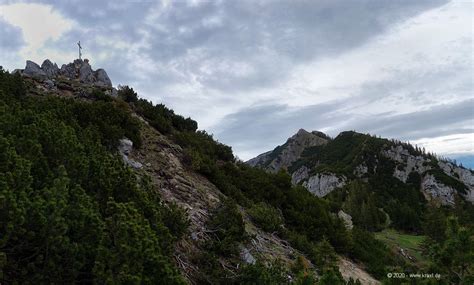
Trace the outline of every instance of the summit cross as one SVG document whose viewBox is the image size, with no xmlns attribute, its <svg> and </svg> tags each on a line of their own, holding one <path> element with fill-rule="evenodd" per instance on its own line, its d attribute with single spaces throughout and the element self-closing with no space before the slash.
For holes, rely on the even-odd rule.
<svg viewBox="0 0 474 285">
<path fill-rule="evenodd" d="M 79 48 L 79 59 L 81 59 L 82 55 L 81 49 L 82 51 L 82 49 L 80 41 L 77 43 L 77 44 Z"/>
</svg>

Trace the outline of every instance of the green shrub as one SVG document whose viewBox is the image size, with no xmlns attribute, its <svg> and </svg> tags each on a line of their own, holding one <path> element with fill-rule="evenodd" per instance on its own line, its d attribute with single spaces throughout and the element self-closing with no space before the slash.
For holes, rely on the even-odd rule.
<svg viewBox="0 0 474 285">
<path fill-rule="evenodd" d="M 131 88 L 128 86 L 119 86 L 118 89 L 118 98 L 120 98 L 126 102 L 129 103 L 134 103 L 138 101 L 138 96 L 136 92 Z"/>
<path fill-rule="evenodd" d="M 214 238 L 208 246 L 208 248 L 216 254 L 228 257 L 239 253 L 239 244 L 247 239 L 243 219 L 241 214 L 238 209 L 236 203 L 229 199 L 223 202 L 214 212 L 208 224 L 209 230 L 211 231 Z"/>
<path fill-rule="evenodd" d="M 279 261 L 275 261 L 267 265 L 266 265 L 258 261 L 254 264 L 245 265 L 242 269 L 239 276 L 236 281 L 237 284 L 254 285 L 258 284 L 259 285 L 288 284 L 288 282 L 286 270 L 283 265 Z"/>
<path fill-rule="evenodd" d="M 261 228 L 265 231 L 269 232 L 273 232 L 278 231 L 283 223 L 283 219 L 280 212 L 278 210 L 264 202 L 259 203 L 255 204 L 248 210 L 248 212 L 254 222 Z"/>
<path fill-rule="evenodd" d="M 175 203 L 169 203 L 163 210 L 163 220 L 166 227 L 170 230 L 171 234 L 179 240 L 188 230 L 190 223 L 186 210 L 180 207 Z"/>
<path fill-rule="evenodd" d="M 349 255 L 356 260 L 363 262 L 367 267 L 367 271 L 372 274 L 377 278 L 381 278 L 385 277 L 386 271 L 386 266 L 396 265 L 395 260 L 392 259 L 391 254 L 389 250 L 385 244 L 380 241 L 376 240 L 372 233 L 362 230 L 354 226 L 352 233 L 353 246 Z"/>
</svg>

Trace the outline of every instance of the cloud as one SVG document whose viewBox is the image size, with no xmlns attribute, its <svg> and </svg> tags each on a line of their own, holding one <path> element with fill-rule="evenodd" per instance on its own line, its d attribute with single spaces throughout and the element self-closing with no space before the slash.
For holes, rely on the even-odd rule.
<svg viewBox="0 0 474 285">
<path fill-rule="evenodd" d="M 474 134 L 472 130 L 468 133 L 463 134 L 461 133 L 443 136 L 432 138 L 425 138 L 417 140 L 413 140 L 412 143 L 414 143 L 440 155 L 450 155 L 456 157 L 463 155 L 470 154 L 474 153 Z"/>
<path fill-rule="evenodd" d="M 271 107 L 275 110 L 275 114 L 267 118 L 250 114 L 245 110 L 224 118 L 212 128 L 222 140 L 232 145 L 235 140 L 239 142 L 235 149 L 244 153 L 242 157 L 247 158 L 272 148 L 277 144 L 267 145 L 266 140 L 276 141 L 279 136 L 279 145 L 294 133 L 297 127 L 286 128 L 298 124 L 302 127 L 306 125 L 308 129 L 319 129 L 335 135 L 340 131 L 351 129 L 406 140 L 417 140 L 424 134 L 433 141 L 435 136 L 457 134 L 468 134 L 473 132 L 473 58 L 465 55 L 472 53 L 472 11 L 466 8 L 466 3 L 450 3 L 439 8 L 433 9 L 393 26 L 384 33 L 373 38 L 362 45 L 336 56 L 324 56 L 312 62 L 302 64 L 293 69 L 293 76 L 274 87 L 260 92 L 269 94 L 268 97 L 279 104 L 270 104 L 265 107 L 266 113 L 271 114 Z M 254 128 L 246 125 L 240 129 L 225 122 L 231 119 L 238 121 L 249 115 L 254 124 L 267 131 L 261 134 L 257 131 L 247 130 Z M 441 148 L 430 145 L 445 154 L 455 152 L 455 147 L 449 148 L 443 143 Z M 325 105 L 330 111 L 324 113 L 324 119 L 318 110 L 312 113 L 307 111 Z M 238 140 L 235 134 L 251 134 Z M 470 148 L 457 146 L 460 152 Z M 254 142 L 247 141 L 250 136 Z M 285 115 L 280 116 L 283 108 Z M 273 136 L 267 133 L 273 132 Z"/>
<path fill-rule="evenodd" d="M 473 138 L 474 128 L 474 115 L 473 110 L 474 100 L 470 99 L 459 103 L 438 105 L 426 110 L 413 112 L 404 114 L 382 113 L 375 116 L 346 113 L 345 106 L 338 100 L 332 102 L 297 108 L 281 105 L 274 105 L 262 106 L 245 110 L 228 116 L 223 119 L 224 123 L 220 125 L 220 131 L 216 131 L 216 135 L 225 143 L 231 144 L 241 158 L 246 159 L 273 148 L 284 143 L 288 137 L 294 134 L 300 128 L 305 128 L 309 130 L 319 130 L 335 137 L 340 131 L 350 130 L 404 140 L 409 140 L 417 144 L 424 145 L 428 149 L 442 154 L 457 153 L 474 153 Z M 450 141 L 445 141 L 445 137 L 452 137 L 459 141 L 449 147 Z"/>
<path fill-rule="evenodd" d="M 43 1 L 27 4 L 21 3 L 5 4 L 0 7 L 15 7 L 9 19 L 0 16 L 0 33 L 22 32 L 12 43 L 0 43 L 1 51 L 21 49 L 16 56 L 41 61 L 47 57 L 64 64 L 76 57 L 76 41 L 82 40 L 85 55 L 95 68 L 104 67 L 115 84 L 129 84 L 143 96 L 156 102 L 164 102 L 178 113 L 195 118 L 201 127 L 216 134 L 217 138 L 233 146 L 239 156 L 246 158 L 272 148 L 301 128 L 323 130 L 334 136 L 341 130 L 354 129 L 408 140 L 435 139 L 458 134 L 467 135 L 472 133 L 472 121 L 469 117 L 469 107 L 473 105 L 473 77 L 472 40 L 472 5 L 467 2 L 388 0 L 250 1 Z M 40 14 L 54 26 L 35 25 Z M 23 66 L 13 66 L 13 59 L 4 64 L 11 69 Z M 454 151 L 445 144 L 438 149 Z M 30 21 L 25 15 L 34 15 Z M 457 150 L 467 149 L 458 145 Z"/>
<path fill-rule="evenodd" d="M 49 54 L 48 50 L 41 50 L 47 41 L 54 41 L 59 39 L 61 35 L 70 30 L 73 26 L 73 22 L 63 17 L 61 14 L 54 10 L 52 6 L 32 3 L 16 3 L 0 6 L 0 17 L 11 25 L 20 28 L 25 45 L 20 51 L 20 55 L 24 58 L 35 60 L 40 62 L 45 59 L 45 55 Z M 50 57 L 55 59 L 54 55 Z"/>
<path fill-rule="evenodd" d="M 6 22 L 1 18 L 0 19 L 0 65 L 10 67 L 15 65 L 21 58 L 17 53 L 20 48 L 25 44 L 22 36 L 21 35 L 21 29 L 17 27 L 11 25 Z"/>
</svg>

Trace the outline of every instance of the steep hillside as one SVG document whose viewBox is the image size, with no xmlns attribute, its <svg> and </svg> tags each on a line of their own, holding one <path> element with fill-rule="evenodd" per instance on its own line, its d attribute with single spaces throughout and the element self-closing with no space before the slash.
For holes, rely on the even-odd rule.
<svg viewBox="0 0 474 285">
<path fill-rule="evenodd" d="M 428 257 L 433 253 L 425 247 L 442 248 L 450 243 L 450 226 L 463 229 L 465 235 L 473 235 L 474 224 L 473 187 L 474 172 L 448 160 L 437 157 L 407 143 L 379 138 L 369 135 L 349 131 L 341 133 L 333 139 L 328 138 L 325 144 L 310 146 L 304 148 L 298 147 L 293 151 L 293 145 L 286 143 L 273 150 L 246 162 L 250 165 L 272 172 L 286 170 L 291 175 L 293 185 L 301 185 L 317 197 L 323 197 L 331 206 L 333 211 L 339 211 L 340 217 L 354 224 L 354 229 L 375 232 L 382 231 L 386 234 L 377 233 L 376 237 L 387 245 L 397 257 L 411 267 L 420 270 L 431 268 L 441 268 Z M 407 254 L 413 252 L 413 248 L 403 248 L 403 243 L 395 248 L 396 240 L 404 235 L 423 242 L 424 250 L 419 247 L 415 251 L 417 259 Z M 274 161 L 282 161 L 282 153 L 300 153 L 292 159 L 292 163 L 276 167 L 265 162 L 267 157 Z M 472 237 L 466 240 L 463 246 L 467 256 L 473 256 Z M 377 268 L 372 268 L 368 260 L 368 271 L 376 272 Z M 467 266 L 468 271 L 472 273 L 472 266 Z M 457 275 L 451 271 L 445 274 Z"/>
<path fill-rule="evenodd" d="M 16 71 L 14 76 L 0 69 L 0 146 L 2 150 L 0 180 L 2 242 L 0 248 L 1 283 L 63 283 L 224 284 L 265 284 L 302 283 L 341 284 L 346 280 L 359 278 L 367 284 L 379 283 L 365 272 L 363 263 L 340 257 L 354 251 L 351 238 L 343 223 L 324 203 L 301 188 L 291 186 L 291 178 L 285 174 L 268 174 L 235 161 L 230 147 L 220 144 L 204 131 L 197 131 L 197 122 L 177 115 L 170 109 L 139 98 L 132 88 L 122 86 L 117 90 L 108 84 L 97 83 L 99 77 L 86 61 L 76 61 L 57 70 L 55 65 L 46 60 L 41 67 L 28 61 L 26 70 Z M 314 145 L 310 138 L 305 144 Z M 46 72 L 51 65 L 54 72 Z"/>
</svg>

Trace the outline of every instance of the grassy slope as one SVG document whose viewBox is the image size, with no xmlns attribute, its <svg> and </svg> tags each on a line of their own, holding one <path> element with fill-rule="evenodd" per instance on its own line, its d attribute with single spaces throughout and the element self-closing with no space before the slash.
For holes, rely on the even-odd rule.
<svg viewBox="0 0 474 285">
<path fill-rule="evenodd" d="M 375 233 L 376 238 L 382 241 L 399 254 L 399 248 L 403 248 L 408 254 L 417 260 L 413 263 L 418 266 L 422 267 L 427 264 L 427 259 L 421 253 L 421 244 L 426 237 L 421 235 L 416 235 L 404 234 L 399 232 L 392 229 L 387 229 L 380 232 Z"/>
</svg>

